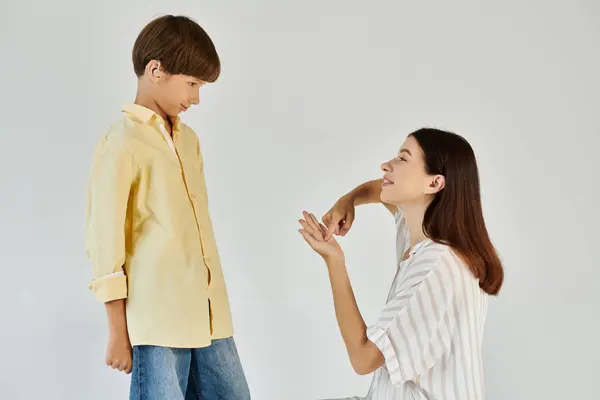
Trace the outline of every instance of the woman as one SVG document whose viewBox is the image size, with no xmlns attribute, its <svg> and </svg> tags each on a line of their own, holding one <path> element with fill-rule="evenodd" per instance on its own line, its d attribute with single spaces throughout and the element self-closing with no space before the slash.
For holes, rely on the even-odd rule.
<svg viewBox="0 0 600 400">
<path fill-rule="evenodd" d="M 398 209 L 395 213 L 398 230 L 399 265 L 381 316 L 374 325 L 367 327 L 358 309 L 346 269 L 343 251 L 330 231 L 311 214 L 305 213 L 299 231 L 307 242 L 327 263 L 337 319 L 354 371 L 360 374 L 375 373 L 367 399 L 434 399 L 479 400 L 485 397 L 481 355 L 481 345 L 488 295 L 497 295 L 503 282 L 503 267 L 489 238 L 482 215 L 478 171 L 473 150 L 466 140 L 456 134 L 434 129 L 421 129 L 409 135 L 395 158 L 381 165 L 384 175 L 380 193 L 381 202 Z"/>
</svg>

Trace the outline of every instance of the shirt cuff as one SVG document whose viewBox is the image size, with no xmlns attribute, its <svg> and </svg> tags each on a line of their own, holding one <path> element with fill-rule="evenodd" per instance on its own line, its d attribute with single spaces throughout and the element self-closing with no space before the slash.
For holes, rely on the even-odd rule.
<svg viewBox="0 0 600 400">
<path fill-rule="evenodd" d="M 390 382 L 394 385 L 404 381 L 401 371 L 398 357 L 386 331 L 377 326 L 372 326 L 367 329 L 367 338 L 376 345 L 383 355 L 388 373 L 390 377 Z"/>
<path fill-rule="evenodd" d="M 93 291 L 96 298 L 100 301 L 104 303 L 116 300 L 127 298 L 127 280 L 125 274 L 121 271 L 93 280 L 88 286 L 88 288 Z"/>
</svg>

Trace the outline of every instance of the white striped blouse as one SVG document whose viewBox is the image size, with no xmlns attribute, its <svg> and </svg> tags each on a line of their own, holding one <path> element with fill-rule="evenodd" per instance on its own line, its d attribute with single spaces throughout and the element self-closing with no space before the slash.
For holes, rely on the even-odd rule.
<svg viewBox="0 0 600 400">
<path fill-rule="evenodd" d="M 383 366 L 376 370 L 367 398 L 373 400 L 480 400 L 485 399 L 481 353 L 482 336 L 487 309 L 487 294 L 479 288 L 479 283 L 459 257 L 447 246 L 435 243 L 428 239 L 413 247 L 406 261 L 402 259 L 410 244 L 403 216 L 399 211 L 396 216 L 398 230 L 397 249 L 399 266 L 388 296 L 387 303 L 378 321 L 367 329 L 368 338 L 382 351 L 385 361 Z"/>
</svg>

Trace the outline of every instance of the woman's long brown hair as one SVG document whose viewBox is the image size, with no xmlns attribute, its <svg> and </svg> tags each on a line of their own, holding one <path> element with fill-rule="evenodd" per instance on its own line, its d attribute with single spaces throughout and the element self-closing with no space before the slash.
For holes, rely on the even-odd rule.
<svg viewBox="0 0 600 400">
<path fill-rule="evenodd" d="M 411 133 L 423 150 L 426 172 L 431 175 L 443 175 L 445 179 L 445 186 L 435 197 L 427 209 L 424 217 L 423 228 L 426 235 L 434 241 L 448 245 L 463 259 L 475 277 L 479 279 L 481 289 L 491 295 L 497 295 L 503 283 L 504 275 L 502 263 L 491 241 L 484 221 L 480 193 L 479 173 L 473 149 L 464 138 L 456 134 L 436 129 L 425 128 Z"/>
</svg>

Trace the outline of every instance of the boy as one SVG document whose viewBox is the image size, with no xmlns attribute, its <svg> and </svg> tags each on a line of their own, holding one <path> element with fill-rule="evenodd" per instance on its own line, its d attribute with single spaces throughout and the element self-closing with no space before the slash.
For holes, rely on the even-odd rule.
<svg viewBox="0 0 600 400">
<path fill-rule="evenodd" d="M 199 141 L 193 130 L 179 121 L 178 115 L 199 102 L 199 90 L 204 84 L 215 82 L 220 73 L 220 60 L 211 39 L 199 25 L 186 17 L 169 15 L 151 21 L 138 36 L 133 49 L 133 66 L 138 79 L 138 89 L 135 103 L 124 107 L 122 119 L 110 128 L 95 148 L 88 191 L 86 230 L 87 253 L 93 264 L 94 278 L 90 285 L 97 298 L 105 304 L 110 331 L 105 364 L 126 373 L 132 372 L 130 400 L 251 399 L 248 387 L 235 345 L 227 292 L 209 214 Z"/>
</svg>

